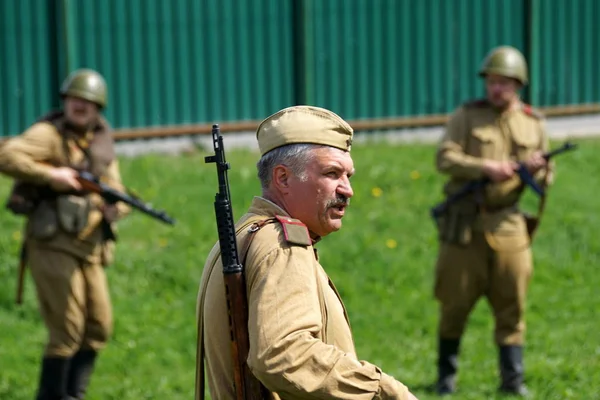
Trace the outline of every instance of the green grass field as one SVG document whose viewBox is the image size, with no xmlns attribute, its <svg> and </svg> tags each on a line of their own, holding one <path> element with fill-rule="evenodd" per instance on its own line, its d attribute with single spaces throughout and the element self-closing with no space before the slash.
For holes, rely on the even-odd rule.
<svg viewBox="0 0 600 400">
<path fill-rule="evenodd" d="M 115 333 L 109 345 L 102 354 L 89 391 L 88 399 L 193 399 L 196 341 L 195 308 L 198 285 L 205 256 L 216 239 L 213 203 L 216 185 L 215 166 L 204 164 L 203 152 L 178 157 L 155 155 L 121 160 L 124 183 L 159 208 L 164 208 L 179 220 L 172 228 L 135 213 L 121 223 L 117 260 L 108 270 L 115 317 Z M 376 145 L 356 145 L 353 151 L 357 173 L 353 181 L 355 193 L 342 229 L 323 240 L 318 247 L 325 267 L 338 287 L 348 307 L 359 357 L 377 364 L 413 389 L 420 399 L 437 398 L 424 389 L 435 379 L 437 305 L 432 296 L 433 268 L 437 250 L 436 233 L 428 214 L 429 207 L 439 200 L 443 178 L 435 172 L 433 161 L 434 147 L 426 145 Z M 527 382 L 534 399 L 600 399 L 600 294 L 600 243 L 595 233 L 600 225 L 598 208 L 600 189 L 600 140 L 582 140 L 580 150 L 557 159 L 558 173 L 535 245 L 535 267 L 528 304 L 528 330 L 525 360 Z M 39 361 L 46 333 L 38 314 L 32 279 L 28 275 L 24 306 L 14 305 L 17 254 L 22 221 L 2 208 L 0 238 L 0 400 L 32 400 L 37 385 Z M 497 359 L 492 337 L 493 324 L 487 303 L 483 299 L 473 313 L 463 342 L 457 399 L 496 399 Z M 227 156 L 232 165 L 230 180 L 235 218 L 240 217 L 260 188 L 255 177 L 257 154 L 247 151 L 230 151 Z M 5 198 L 11 182 L 0 178 L 0 198 Z M 529 208 L 534 203 L 531 195 L 524 200 Z"/>
</svg>

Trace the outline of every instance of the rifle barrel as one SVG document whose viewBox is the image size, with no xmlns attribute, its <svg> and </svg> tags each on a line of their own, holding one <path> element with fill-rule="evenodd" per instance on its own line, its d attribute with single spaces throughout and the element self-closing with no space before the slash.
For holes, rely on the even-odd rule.
<svg viewBox="0 0 600 400">
<path fill-rule="evenodd" d="M 175 221 L 172 217 L 168 216 L 164 210 L 157 210 L 142 201 L 127 194 L 119 191 L 101 182 L 89 172 L 80 172 L 78 179 L 84 190 L 90 191 L 98 194 L 104 198 L 109 203 L 122 202 L 150 216 L 167 224 L 174 225 Z"/>
</svg>

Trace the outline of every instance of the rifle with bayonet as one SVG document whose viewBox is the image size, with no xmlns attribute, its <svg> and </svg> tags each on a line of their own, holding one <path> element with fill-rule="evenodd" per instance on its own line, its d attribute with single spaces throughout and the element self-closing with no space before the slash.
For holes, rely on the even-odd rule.
<svg viewBox="0 0 600 400">
<path fill-rule="evenodd" d="M 224 278 L 226 300 L 228 309 L 232 355 L 234 370 L 234 380 L 236 399 L 241 400 L 250 399 L 254 400 L 263 399 L 261 384 L 252 374 L 246 362 L 249 350 L 248 321 L 248 307 L 244 274 L 244 268 L 240 261 L 237 247 L 236 234 L 231 202 L 227 172 L 230 166 L 225 157 L 223 138 L 220 134 L 219 125 L 215 124 L 212 128 L 214 155 L 205 157 L 205 163 L 216 163 L 219 190 L 215 197 L 214 204 Z"/>
<path fill-rule="evenodd" d="M 451 205 L 468 196 L 481 190 L 487 185 L 491 183 L 490 177 L 485 177 L 480 179 L 474 180 L 467 183 L 456 192 L 448 197 L 442 202 L 431 208 L 431 215 L 436 222 L 441 216 L 445 214 Z M 545 191 L 536 181 L 523 162 L 520 162 L 516 171 L 521 180 L 525 185 L 530 187 L 537 195 L 541 197 L 545 195 Z M 542 157 L 548 161 L 555 156 L 577 148 L 577 145 L 566 141 L 562 146 L 544 154 Z"/>
</svg>

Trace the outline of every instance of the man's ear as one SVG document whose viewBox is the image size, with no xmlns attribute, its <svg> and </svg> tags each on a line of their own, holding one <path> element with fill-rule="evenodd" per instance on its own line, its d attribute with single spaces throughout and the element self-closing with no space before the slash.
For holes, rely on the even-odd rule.
<svg viewBox="0 0 600 400">
<path fill-rule="evenodd" d="M 285 193 L 289 191 L 289 187 L 291 175 L 289 168 L 283 165 L 278 165 L 273 169 L 272 176 L 272 183 L 275 188 L 280 192 Z"/>
</svg>

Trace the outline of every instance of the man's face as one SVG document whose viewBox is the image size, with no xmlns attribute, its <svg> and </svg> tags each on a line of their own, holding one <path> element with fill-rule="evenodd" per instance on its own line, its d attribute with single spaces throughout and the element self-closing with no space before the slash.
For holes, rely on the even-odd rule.
<svg viewBox="0 0 600 400">
<path fill-rule="evenodd" d="M 520 88 L 519 82 L 514 79 L 494 74 L 490 74 L 486 76 L 485 80 L 487 96 L 488 101 L 495 106 L 501 108 L 507 107 L 511 101 L 515 99 Z"/>
<path fill-rule="evenodd" d="M 89 127 L 97 120 L 99 113 L 98 107 L 95 103 L 76 97 L 66 96 L 64 102 L 64 106 L 66 118 L 74 125 L 78 127 L 85 128 Z"/>
<path fill-rule="evenodd" d="M 354 173 L 354 167 L 352 159 L 349 153 L 336 148 L 327 147 L 314 149 L 312 161 L 309 161 L 306 167 L 304 179 L 294 175 L 290 176 L 288 190 L 285 201 L 287 210 L 293 218 L 301 220 L 308 228 L 310 232 L 322 237 L 341 228 L 343 216 L 353 194 L 349 179 Z"/>
</svg>

